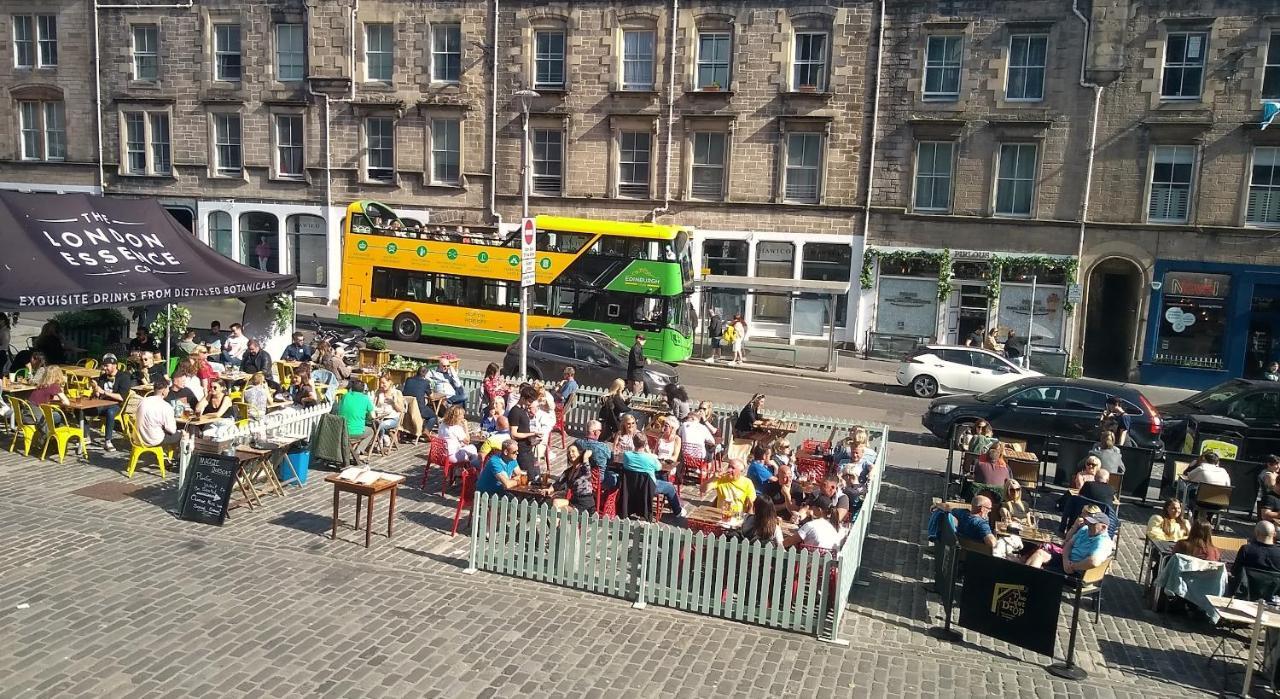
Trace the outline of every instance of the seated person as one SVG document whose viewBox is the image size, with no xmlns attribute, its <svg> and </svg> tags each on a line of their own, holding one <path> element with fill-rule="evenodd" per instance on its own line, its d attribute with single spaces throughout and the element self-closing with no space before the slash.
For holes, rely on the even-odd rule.
<svg viewBox="0 0 1280 699">
<path fill-rule="evenodd" d="M 771 467 L 769 450 L 763 444 L 757 444 L 752 447 L 751 460 L 746 473 L 747 477 L 751 480 L 757 491 L 763 490 L 766 483 L 776 482 L 777 478 Z"/>
<path fill-rule="evenodd" d="M 1089 450 L 1089 455 L 1098 458 L 1102 468 L 1112 473 L 1124 474 L 1124 467 L 1122 453 L 1115 441 L 1116 437 L 1114 431 L 1106 431 L 1101 434 L 1099 441 Z"/>
<path fill-rule="evenodd" d="M 1199 465 L 1184 474 L 1184 478 L 1187 482 L 1231 487 L 1231 481 L 1230 474 L 1220 464 L 1220 458 L 1216 451 L 1210 450 L 1204 452 L 1199 460 Z"/>
<path fill-rule="evenodd" d="M 504 416 L 499 416 L 496 421 L 495 425 L 479 448 L 478 453 L 481 463 L 485 461 L 490 453 L 501 451 L 503 443 L 511 438 L 509 420 Z"/>
<path fill-rule="evenodd" d="M 1081 466 L 1073 476 L 1069 488 L 1078 492 L 1086 484 L 1094 480 L 1097 473 L 1101 468 L 1101 462 L 1099 458 L 1095 456 L 1088 456 L 1084 460 Z"/>
<path fill-rule="evenodd" d="M 104 436 L 103 449 L 107 452 L 116 451 L 113 442 L 115 418 L 123 408 L 133 384 L 129 372 L 121 371 L 117 357 L 112 354 L 105 354 L 101 363 L 102 373 L 93 384 L 93 397 L 102 400 L 111 401 L 112 405 L 96 409 L 96 413 L 101 417 Z"/>
<path fill-rule="evenodd" d="M 1165 501 L 1161 513 L 1154 515 L 1147 521 L 1146 538 L 1151 541 L 1179 541 L 1187 537 L 1189 533 L 1190 525 L 1183 512 L 1182 502 L 1175 498 L 1170 498 Z M 1279 502 L 1276 507 L 1280 507 Z"/>
<path fill-rule="evenodd" d="M 785 520 L 791 521 L 805 503 L 807 499 L 799 484 L 794 478 L 791 470 L 787 468 L 779 468 L 775 480 L 767 481 L 761 490 L 762 496 L 770 501 L 776 508 L 779 516 Z"/>
<path fill-rule="evenodd" d="M 1005 498 L 1000 507 L 1000 522 L 1025 526 L 1034 526 L 1033 516 L 1029 508 L 1022 498 L 1022 484 L 1012 478 L 1005 482 Z"/>
<path fill-rule="evenodd" d="M 784 535 L 780 517 L 777 513 L 773 502 L 766 497 L 758 497 L 753 506 L 753 512 L 746 517 L 740 529 L 741 535 L 750 541 L 762 543 L 773 543 L 779 546 L 784 545 Z"/>
<path fill-rule="evenodd" d="M 246 350 L 240 357 L 240 368 L 242 372 L 249 374 L 261 373 L 266 377 L 273 390 L 278 390 L 279 386 L 274 380 L 270 378 L 273 374 L 273 363 L 269 353 L 264 350 L 260 340 L 254 338 L 248 340 Z"/>
<path fill-rule="evenodd" d="M 836 522 L 846 522 L 851 509 L 850 498 L 841 486 L 841 479 L 836 476 L 828 476 L 820 485 L 820 494 L 827 498 L 833 511 L 831 513 L 835 518 Z"/>
<path fill-rule="evenodd" d="M 519 477 L 525 474 L 518 466 L 517 459 L 518 445 L 514 439 L 508 439 L 503 442 L 501 450 L 490 453 L 477 478 L 475 488 L 477 493 L 504 494 L 508 489 L 517 486 Z"/>
<path fill-rule="evenodd" d="M 850 463 L 856 464 L 862 469 L 869 469 L 873 467 L 877 457 L 875 450 L 869 447 L 869 433 L 862 427 L 858 426 L 851 429 L 849 437 L 839 443 L 834 450 L 833 462 L 838 469 L 843 469 L 844 465 Z"/>
<path fill-rule="evenodd" d="M 189 374 L 179 370 L 174 376 L 171 386 L 167 392 L 167 399 L 170 404 L 181 403 L 188 410 L 194 411 L 201 399 L 189 385 L 198 383 L 195 378 Z"/>
<path fill-rule="evenodd" d="M 1273 480 L 1270 489 L 1262 495 L 1260 502 L 1259 511 L 1260 519 L 1274 523 L 1280 522 L 1280 480 Z"/>
<path fill-rule="evenodd" d="M 1117 495 L 1114 489 L 1110 484 L 1110 474 L 1107 470 L 1099 468 L 1096 472 L 1093 480 L 1084 484 L 1079 492 L 1080 496 L 1093 501 L 1104 504 L 1113 503 Z"/>
<path fill-rule="evenodd" d="M 363 381 L 353 379 L 348 382 L 348 390 L 339 401 L 335 411 L 339 415 L 343 417 L 347 424 L 348 438 L 360 440 L 357 449 L 358 453 L 366 453 L 372 444 L 375 433 L 372 424 L 374 417 L 374 407 L 372 401 L 366 393 L 366 386 Z"/>
<path fill-rule="evenodd" d="M 153 392 L 139 402 L 136 414 L 137 435 L 141 443 L 148 447 L 177 445 L 182 435 L 178 432 L 173 409 L 169 402 L 169 381 L 162 377 L 153 384 Z"/>
<path fill-rule="evenodd" d="M 176 352 L 179 357 L 186 357 L 194 354 L 199 346 L 196 337 L 196 331 L 193 329 L 188 329 L 183 334 L 181 338 L 176 345 Z"/>
<path fill-rule="evenodd" d="M 745 467 L 741 459 L 734 458 L 729 460 L 727 469 L 724 473 L 707 483 L 708 490 L 713 493 L 716 506 L 728 514 L 735 515 L 749 511 L 756 497 L 756 490 L 754 484 L 744 475 Z"/>
<path fill-rule="evenodd" d="M 572 443 L 566 450 L 566 468 L 551 487 L 554 492 L 563 492 L 563 497 L 557 497 L 552 503 L 558 510 L 566 510 L 571 507 L 591 513 L 596 511 L 596 497 L 594 485 L 592 481 L 593 452 L 581 449 Z"/>
<path fill-rule="evenodd" d="M 199 416 L 212 415 L 216 417 L 237 421 L 240 417 L 233 401 L 228 397 L 225 385 L 218 380 L 212 384 L 209 392 L 203 400 L 198 402 L 195 411 Z"/>
<path fill-rule="evenodd" d="M 424 421 L 424 425 L 429 428 L 435 425 L 438 418 L 430 407 L 428 399 L 432 392 L 431 384 L 428 378 L 430 370 L 427 366 L 420 366 L 414 376 L 406 380 L 402 388 L 402 393 L 407 399 L 412 398 L 418 403 L 420 414 Z"/>
<path fill-rule="evenodd" d="M 159 355 L 149 351 L 144 351 L 139 354 L 139 359 L 134 376 L 135 384 L 154 384 L 156 379 L 167 375 L 166 370 L 167 368 Z"/>
<path fill-rule="evenodd" d="M 1280 546 L 1275 545 L 1276 525 L 1268 521 L 1260 521 L 1254 526 L 1253 538 L 1240 548 L 1231 567 L 1231 580 L 1239 581 L 1245 568 L 1267 571 L 1280 572 Z M 1230 584 L 1227 589 L 1235 589 Z"/>
<path fill-rule="evenodd" d="M 430 371 L 427 378 L 434 392 L 443 395 L 448 405 L 465 405 L 467 398 L 467 392 L 453 367 L 451 358 L 447 355 L 440 358 L 437 369 Z"/>
<path fill-rule="evenodd" d="M 1280 473 L 1280 456 L 1271 453 L 1264 460 L 1264 467 L 1257 477 L 1259 500 L 1266 494 L 1270 492 Z"/>
<path fill-rule="evenodd" d="M 501 397 L 496 397 L 480 421 L 480 431 L 488 433 L 495 431 L 499 419 L 505 415 L 505 400 Z"/>
<path fill-rule="evenodd" d="M 159 348 L 156 342 L 150 337 L 149 330 L 144 326 L 140 325 L 137 330 L 136 336 L 127 343 L 127 350 L 130 352 L 158 352 Z"/>
<path fill-rule="evenodd" d="M 292 336 L 292 342 L 283 351 L 281 358 L 284 361 L 294 361 L 299 362 L 306 361 L 310 361 L 312 357 L 312 349 L 305 343 L 303 333 L 299 332 L 295 332 Z"/>
<path fill-rule="evenodd" d="M 717 447 L 715 436 L 706 423 L 706 413 L 701 408 L 691 411 L 681 424 L 680 433 L 682 449 L 685 454 L 701 461 L 707 461 L 709 456 L 714 454 Z"/>
<path fill-rule="evenodd" d="M 1207 521 L 1197 521 L 1192 526 L 1188 537 L 1176 543 L 1173 549 L 1173 554 L 1182 554 L 1209 561 L 1216 562 L 1221 560 L 1220 550 L 1213 544 L 1212 527 Z"/>
<path fill-rule="evenodd" d="M 674 484 L 664 478 L 659 478 L 658 474 L 661 469 L 661 465 L 656 456 L 650 452 L 647 438 L 642 434 L 637 434 L 633 439 L 634 449 L 622 453 L 622 466 L 623 470 L 648 474 L 655 484 L 655 492 L 665 497 L 672 512 L 682 518 L 688 515 L 680 499 L 678 490 Z"/>
<path fill-rule="evenodd" d="M 271 391 L 263 374 L 257 373 L 250 378 L 243 394 L 243 400 L 249 407 L 249 415 L 239 417 L 244 418 L 259 419 L 265 416 L 271 399 Z"/>
<path fill-rule="evenodd" d="M 827 498 L 819 497 L 808 505 L 808 517 L 801 525 L 797 533 L 801 543 L 810 547 L 832 550 L 838 547 L 841 539 L 837 522 L 834 518 L 834 513 Z"/>
<path fill-rule="evenodd" d="M 1104 511 L 1092 511 L 1087 513 L 1074 524 L 1064 537 L 1064 546 L 1061 554 L 1053 553 L 1044 549 L 1038 549 L 1027 558 L 1026 563 L 1032 567 L 1059 570 L 1067 574 L 1078 574 L 1103 564 L 1114 552 L 1114 543 L 1109 534 L 1110 518 Z"/>
<path fill-rule="evenodd" d="M 996 442 L 986 453 L 980 457 L 975 467 L 974 482 L 995 486 L 1002 486 L 1010 477 L 1010 471 L 1004 457 L 1005 449 L 1003 443 Z"/>
<path fill-rule="evenodd" d="M 23 379 L 39 384 L 44 377 L 45 369 L 49 365 L 43 352 L 24 350 L 15 356 L 10 368 L 16 379 Z"/>
<path fill-rule="evenodd" d="M 587 423 L 585 436 L 579 439 L 574 443 L 580 450 L 593 452 L 592 466 L 602 469 L 602 478 L 601 489 L 606 492 L 618 486 L 618 473 L 609 468 L 614 454 L 611 445 L 600 440 L 603 428 L 601 421 L 592 419 Z"/>
<path fill-rule="evenodd" d="M 958 538 L 984 544 L 994 550 L 997 540 L 990 524 L 990 517 L 993 507 L 992 501 L 987 496 L 979 495 L 974 497 L 968 510 L 951 510 L 957 519 L 956 534 Z"/>
<path fill-rule="evenodd" d="M 966 452 L 975 456 L 980 456 L 987 453 L 999 440 L 995 437 L 990 423 L 980 418 L 974 425 L 968 437 Z"/>
</svg>

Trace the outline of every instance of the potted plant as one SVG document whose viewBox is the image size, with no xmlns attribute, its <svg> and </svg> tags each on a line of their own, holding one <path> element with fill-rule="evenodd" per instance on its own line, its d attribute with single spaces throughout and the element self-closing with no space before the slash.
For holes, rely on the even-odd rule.
<svg viewBox="0 0 1280 699">
<path fill-rule="evenodd" d="M 721 89 L 721 85 L 717 82 L 713 82 L 703 87 L 703 91 L 712 92 L 719 92 Z"/>
<path fill-rule="evenodd" d="M 393 355 L 389 361 L 383 368 L 383 372 L 387 374 L 396 385 L 403 385 L 405 381 L 416 373 L 421 364 L 420 362 L 398 355 Z"/>
<path fill-rule="evenodd" d="M 364 347 L 359 350 L 359 367 L 380 370 L 390 361 L 391 354 L 384 339 L 379 337 L 371 337 L 366 342 Z"/>
</svg>

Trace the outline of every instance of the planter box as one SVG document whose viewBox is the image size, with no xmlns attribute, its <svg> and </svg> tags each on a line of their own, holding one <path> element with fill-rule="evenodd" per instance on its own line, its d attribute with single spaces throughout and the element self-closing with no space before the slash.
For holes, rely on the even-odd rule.
<svg viewBox="0 0 1280 699">
<path fill-rule="evenodd" d="M 390 350 L 381 350 L 361 349 L 358 351 L 359 361 L 359 366 L 362 368 L 380 369 L 390 361 L 391 354 Z"/>
<path fill-rule="evenodd" d="M 402 368 L 385 368 L 383 372 L 390 377 L 395 385 L 402 386 L 406 380 L 415 374 L 417 370 Z"/>
</svg>

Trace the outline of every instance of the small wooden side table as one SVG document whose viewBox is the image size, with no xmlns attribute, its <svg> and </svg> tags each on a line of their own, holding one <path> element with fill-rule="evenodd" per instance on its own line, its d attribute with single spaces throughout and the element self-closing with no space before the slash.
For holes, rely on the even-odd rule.
<svg viewBox="0 0 1280 699">
<path fill-rule="evenodd" d="M 344 480 L 335 475 L 325 477 L 326 482 L 334 485 L 332 525 L 332 539 L 337 540 L 339 517 L 340 493 L 347 492 L 356 495 L 356 512 L 353 529 L 360 530 L 360 516 L 364 498 L 368 498 L 365 527 L 365 547 L 369 548 L 371 544 L 372 526 L 375 496 L 380 493 L 390 491 L 387 531 L 388 539 L 392 538 L 397 488 L 401 481 L 378 480 L 368 486 Z"/>
</svg>

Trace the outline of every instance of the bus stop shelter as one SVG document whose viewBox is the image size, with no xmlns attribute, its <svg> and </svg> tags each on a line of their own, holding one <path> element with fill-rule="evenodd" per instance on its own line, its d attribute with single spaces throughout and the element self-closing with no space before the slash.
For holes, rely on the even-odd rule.
<svg viewBox="0 0 1280 699">
<path fill-rule="evenodd" d="M 802 295 L 817 296 L 825 305 L 825 324 L 819 319 L 817 324 L 820 329 L 824 328 L 827 341 L 827 358 L 824 371 L 834 372 L 836 368 L 835 335 L 836 331 L 835 312 L 838 298 L 849 293 L 851 285 L 848 281 L 824 281 L 718 275 L 707 275 L 693 283 L 696 288 L 708 291 L 739 291 L 749 298 L 753 296 L 778 296 L 792 298 L 792 310 L 788 337 L 794 337 L 797 324 L 797 301 L 805 300 Z M 699 319 L 709 319 L 709 294 L 703 293 L 700 297 Z M 704 336 L 701 345 L 707 344 L 705 324 L 700 321 L 697 331 Z"/>
</svg>

